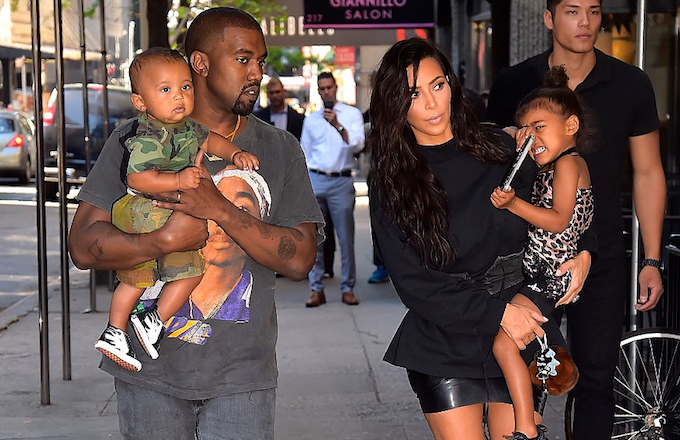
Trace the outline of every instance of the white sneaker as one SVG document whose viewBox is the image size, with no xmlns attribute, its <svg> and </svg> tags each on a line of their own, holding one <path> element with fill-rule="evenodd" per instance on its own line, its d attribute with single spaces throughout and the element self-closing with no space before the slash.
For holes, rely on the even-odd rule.
<svg viewBox="0 0 680 440">
<path fill-rule="evenodd" d="M 95 344 L 95 348 L 122 367 L 130 371 L 140 371 L 142 367 L 133 350 L 131 345 L 131 341 L 127 333 L 109 324 Z"/>
<path fill-rule="evenodd" d="M 130 317 L 131 322 L 139 340 L 142 346 L 151 359 L 157 359 L 159 355 L 160 344 L 164 334 L 165 327 L 155 307 L 153 309 L 135 314 Z"/>
</svg>

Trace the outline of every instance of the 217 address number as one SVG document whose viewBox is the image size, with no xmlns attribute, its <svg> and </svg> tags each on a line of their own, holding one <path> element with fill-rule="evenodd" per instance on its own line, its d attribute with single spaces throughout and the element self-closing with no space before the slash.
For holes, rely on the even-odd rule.
<svg viewBox="0 0 680 440">
<path fill-rule="evenodd" d="M 317 23 L 322 22 L 323 16 L 323 14 L 306 14 L 306 22 L 309 23 Z"/>
</svg>

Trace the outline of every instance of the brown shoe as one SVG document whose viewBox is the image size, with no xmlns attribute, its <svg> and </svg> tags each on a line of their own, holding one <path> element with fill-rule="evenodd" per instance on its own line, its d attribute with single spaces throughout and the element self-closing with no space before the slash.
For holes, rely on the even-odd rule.
<svg viewBox="0 0 680 440">
<path fill-rule="evenodd" d="M 359 301 L 356 297 L 352 291 L 347 291 L 342 294 L 342 302 L 348 305 L 358 305 Z"/>
<path fill-rule="evenodd" d="M 306 303 L 306 307 L 317 307 L 321 305 L 326 303 L 325 293 L 321 292 L 312 291 L 312 294 L 310 298 Z"/>
</svg>

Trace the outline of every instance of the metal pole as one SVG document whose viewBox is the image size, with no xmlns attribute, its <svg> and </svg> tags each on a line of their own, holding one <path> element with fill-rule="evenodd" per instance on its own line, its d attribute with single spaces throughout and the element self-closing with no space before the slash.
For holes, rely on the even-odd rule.
<svg viewBox="0 0 680 440">
<path fill-rule="evenodd" d="M 636 214 L 634 198 L 633 196 L 632 209 L 632 224 L 631 228 L 632 242 L 631 267 L 631 280 L 629 310 L 629 321 L 630 331 L 637 330 L 637 311 L 634 306 L 637 304 L 638 292 L 638 274 L 640 243 L 639 220 Z M 638 23 L 636 31 L 636 64 L 640 69 L 644 70 L 645 56 L 647 9 L 647 0 L 638 0 L 637 5 L 637 13 Z"/>
<path fill-rule="evenodd" d="M 37 152 L 36 177 L 37 202 L 36 209 L 38 246 L 37 250 L 38 262 L 38 323 L 40 346 L 40 376 L 41 380 L 40 393 L 40 405 L 50 405 L 49 354 L 47 278 L 45 203 L 44 176 L 44 152 L 43 131 L 39 126 L 36 130 L 35 136 Z M 39 0 L 32 0 L 31 5 L 32 49 L 33 103 L 36 125 L 42 123 L 42 69 L 40 24 Z"/>
<path fill-rule="evenodd" d="M 134 41 L 136 24 L 134 20 L 131 20 L 128 25 L 128 51 L 127 64 L 124 72 L 124 76 L 126 84 L 130 84 L 130 78 L 129 74 L 130 66 L 133 61 L 135 56 Z"/>
<path fill-rule="evenodd" d="M 27 100 L 26 92 L 27 86 L 26 57 L 22 55 L 21 60 L 22 60 L 21 73 L 22 95 L 21 111 L 25 112 L 27 105 L 26 99 Z"/>
<path fill-rule="evenodd" d="M 100 0 L 99 4 L 100 14 L 100 35 L 101 57 L 103 88 L 103 129 L 104 139 L 108 138 L 110 133 L 109 126 L 109 106 L 107 82 L 108 74 L 107 76 L 106 43 L 106 32 L 105 9 L 105 0 Z"/>
<path fill-rule="evenodd" d="M 86 39 L 85 28 L 84 7 L 83 0 L 78 0 L 80 35 L 80 44 L 82 65 L 83 87 L 82 91 L 83 109 L 83 125 L 86 168 L 86 174 L 89 174 L 91 167 L 91 151 L 90 138 L 89 115 L 88 84 L 88 74 L 86 52 Z M 97 312 L 96 303 L 96 272 L 93 268 L 89 272 L 90 284 L 90 307 L 83 312 Z"/>
<path fill-rule="evenodd" d="M 57 103 L 58 109 L 58 153 L 57 160 L 58 171 L 60 228 L 60 247 L 62 327 L 63 380 L 71 380 L 70 318 L 69 260 L 67 245 L 68 224 L 67 209 L 67 186 L 65 168 L 66 151 L 64 105 L 64 82 L 63 73 L 64 69 L 63 52 L 63 40 L 62 5 L 60 0 L 54 0 L 55 34 L 55 49 L 56 75 L 58 95 Z"/>
</svg>

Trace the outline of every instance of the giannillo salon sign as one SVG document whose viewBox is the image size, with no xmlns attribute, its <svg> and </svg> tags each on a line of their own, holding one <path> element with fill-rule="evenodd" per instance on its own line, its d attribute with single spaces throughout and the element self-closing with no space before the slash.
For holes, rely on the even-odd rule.
<svg viewBox="0 0 680 440">
<path fill-rule="evenodd" d="M 434 19 L 434 0 L 304 0 L 304 26 L 311 28 L 329 27 L 338 28 L 416 28 L 433 27 Z"/>
</svg>

